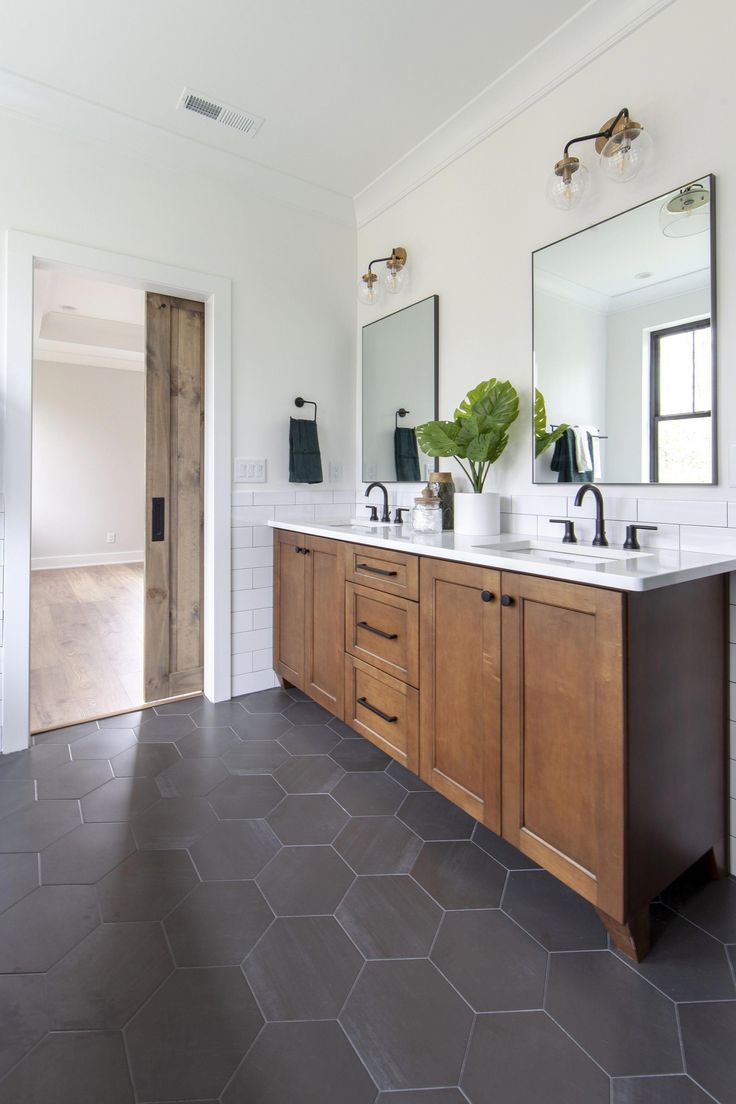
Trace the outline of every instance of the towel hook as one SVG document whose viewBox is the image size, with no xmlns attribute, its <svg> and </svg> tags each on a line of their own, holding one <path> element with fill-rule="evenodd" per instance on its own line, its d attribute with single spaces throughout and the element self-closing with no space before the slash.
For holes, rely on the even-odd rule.
<svg viewBox="0 0 736 1104">
<path fill-rule="evenodd" d="M 294 404 L 296 407 L 301 408 L 307 405 L 314 405 L 314 421 L 316 424 L 317 418 L 317 403 L 310 400 L 306 400 L 300 396 L 295 399 Z"/>
<path fill-rule="evenodd" d="M 398 421 L 399 417 L 404 418 L 410 411 L 402 407 L 395 412 L 395 427 L 398 428 Z"/>
</svg>

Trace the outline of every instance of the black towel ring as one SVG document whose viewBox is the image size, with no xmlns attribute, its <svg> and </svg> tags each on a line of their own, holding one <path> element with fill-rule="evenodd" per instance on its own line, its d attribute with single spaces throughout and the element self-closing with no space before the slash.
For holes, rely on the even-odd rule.
<svg viewBox="0 0 736 1104">
<path fill-rule="evenodd" d="M 404 418 L 410 411 L 402 407 L 395 412 L 395 427 L 398 428 L 398 421 L 399 417 Z"/>
<path fill-rule="evenodd" d="M 317 403 L 310 400 L 306 400 L 300 396 L 295 399 L 294 405 L 300 409 L 307 405 L 314 405 L 314 421 L 316 424 L 317 418 Z"/>
</svg>

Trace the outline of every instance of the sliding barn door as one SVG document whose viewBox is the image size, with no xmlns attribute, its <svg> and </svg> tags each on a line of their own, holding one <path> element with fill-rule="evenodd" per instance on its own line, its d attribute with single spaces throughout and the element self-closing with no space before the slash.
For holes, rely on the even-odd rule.
<svg viewBox="0 0 736 1104">
<path fill-rule="evenodd" d="M 204 304 L 150 293 L 146 297 L 146 470 L 147 514 L 146 527 L 144 684 L 145 700 L 150 701 L 202 689 L 203 660 L 202 603 L 203 579 Z"/>
</svg>

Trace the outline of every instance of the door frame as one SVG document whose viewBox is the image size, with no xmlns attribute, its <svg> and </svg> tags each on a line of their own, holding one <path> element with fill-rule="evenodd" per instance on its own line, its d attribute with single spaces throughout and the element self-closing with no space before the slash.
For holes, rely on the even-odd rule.
<svg viewBox="0 0 736 1104">
<path fill-rule="evenodd" d="M 31 553 L 33 318 L 34 271 L 37 266 L 58 267 L 144 290 L 205 302 L 204 549 L 204 694 L 212 701 L 228 700 L 231 695 L 231 538 L 231 279 L 15 230 L 6 231 L 4 473 L 5 512 L 4 675 L 2 753 L 28 748 L 30 740 L 30 599 Z"/>
</svg>

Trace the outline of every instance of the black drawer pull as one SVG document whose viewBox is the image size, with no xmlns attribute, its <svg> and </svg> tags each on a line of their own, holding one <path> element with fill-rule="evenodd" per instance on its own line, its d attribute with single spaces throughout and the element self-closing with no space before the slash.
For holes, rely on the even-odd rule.
<svg viewBox="0 0 736 1104">
<path fill-rule="evenodd" d="M 387 640 L 394 640 L 398 638 L 398 633 L 388 633 L 382 630 L 372 626 L 368 623 L 364 621 L 357 622 L 357 627 L 358 627 L 375 634 Z"/>
<path fill-rule="evenodd" d="M 376 568 L 364 563 L 360 563 L 356 565 L 357 569 L 372 573 L 378 575 L 388 577 L 394 577 L 398 575 L 398 572 L 394 570 L 387 570 Z"/>
<path fill-rule="evenodd" d="M 394 723 L 398 720 L 398 716 L 389 716 L 381 710 L 369 703 L 365 697 L 361 697 L 357 699 L 357 703 L 375 714 L 388 723 Z"/>
<path fill-rule="evenodd" d="M 510 595 L 504 594 L 501 599 L 501 604 L 506 607 L 513 605 L 513 599 Z"/>
</svg>

